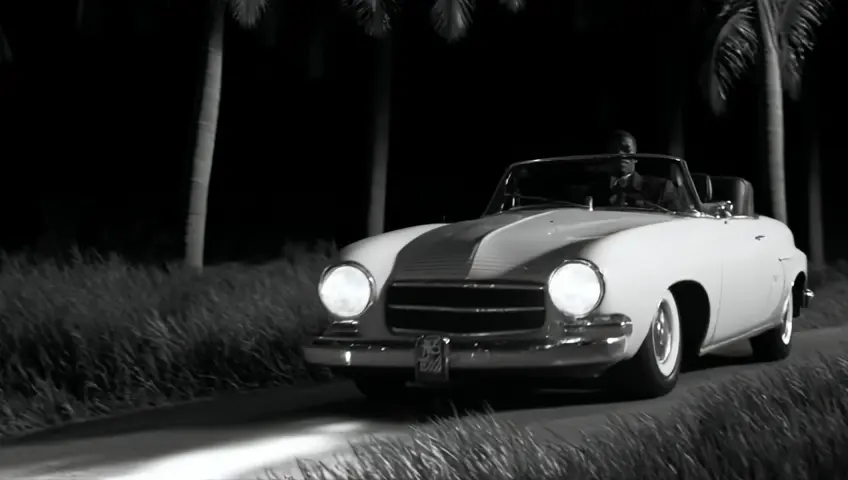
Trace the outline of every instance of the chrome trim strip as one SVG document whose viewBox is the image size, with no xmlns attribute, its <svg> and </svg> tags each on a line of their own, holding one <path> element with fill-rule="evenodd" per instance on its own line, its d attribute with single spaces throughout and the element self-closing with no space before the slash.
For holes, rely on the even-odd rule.
<svg viewBox="0 0 848 480">
<path fill-rule="evenodd" d="M 461 289 L 465 288 L 482 289 L 515 290 L 541 290 L 545 288 L 545 285 L 521 284 L 495 283 L 467 282 L 458 282 L 454 283 L 446 282 L 428 282 L 406 281 L 397 281 L 390 284 L 391 287 L 399 287 L 404 288 L 408 287 L 421 288 L 435 287 L 436 288 L 452 288 Z"/>
<path fill-rule="evenodd" d="M 594 316 L 589 320 L 580 320 L 575 323 L 562 322 L 563 332 L 566 337 L 579 337 L 583 338 L 591 336 L 597 338 L 608 338 L 622 335 L 627 336 L 631 335 L 633 330 L 633 323 L 631 319 L 625 315 L 619 314 Z"/>
<path fill-rule="evenodd" d="M 453 339 L 478 338 L 517 336 L 532 334 L 539 331 L 539 328 L 530 329 L 486 332 L 462 333 L 453 333 L 434 330 L 424 330 L 410 329 L 392 328 L 391 331 L 399 335 L 415 336 L 434 335 L 439 335 L 448 336 Z"/>
<path fill-rule="evenodd" d="M 610 365 L 624 359 L 626 347 L 626 337 L 620 337 L 604 342 L 579 342 L 564 340 L 519 348 L 489 348 L 483 345 L 476 348 L 461 347 L 452 341 L 449 362 L 451 370 L 484 370 L 518 368 L 551 367 L 563 367 L 585 365 Z M 305 358 L 308 363 L 330 367 L 401 368 L 414 369 L 415 359 L 413 344 L 396 347 L 375 343 L 336 342 L 329 344 L 304 347 Z"/>
<path fill-rule="evenodd" d="M 633 157 L 637 159 L 657 159 L 666 160 L 677 163 L 682 171 L 685 181 L 686 188 L 694 201 L 694 210 L 703 212 L 703 204 L 698 194 L 687 163 L 684 159 L 670 155 L 641 153 L 631 154 L 608 154 L 588 154 L 580 155 L 539 158 L 516 162 L 508 166 L 506 170 L 497 184 L 497 188 L 490 198 L 484 211 L 482 216 L 485 217 L 489 211 L 493 209 L 497 197 L 503 190 L 507 180 L 516 168 L 523 165 L 561 161 L 599 160 L 626 157 Z"/>
<path fill-rule="evenodd" d="M 804 291 L 802 299 L 802 307 L 804 308 L 808 308 L 811 301 L 815 298 L 815 294 L 811 289 L 807 288 Z"/>
<path fill-rule="evenodd" d="M 432 306 L 418 305 L 405 305 L 391 304 L 386 307 L 395 310 L 420 311 L 447 312 L 478 313 L 509 313 L 532 312 L 538 312 L 546 310 L 544 306 L 524 307 L 455 307 Z"/>
<path fill-rule="evenodd" d="M 556 338 L 531 339 L 525 338 L 516 338 L 516 332 L 510 332 L 510 337 L 498 338 L 496 333 L 476 335 L 442 335 L 451 339 L 450 365 L 452 369 L 481 370 L 536 367 L 559 367 L 589 365 L 611 365 L 625 359 L 627 342 L 632 332 L 632 321 L 624 315 L 612 315 L 599 318 L 594 322 L 586 322 L 576 325 L 562 324 L 563 332 Z M 434 332 L 414 332 L 421 335 L 405 337 L 397 336 L 382 340 L 349 339 L 320 337 L 311 340 L 303 348 L 306 361 L 311 364 L 330 367 L 397 368 L 414 368 L 415 361 L 414 350 L 415 341 L 422 335 L 438 335 Z"/>
</svg>

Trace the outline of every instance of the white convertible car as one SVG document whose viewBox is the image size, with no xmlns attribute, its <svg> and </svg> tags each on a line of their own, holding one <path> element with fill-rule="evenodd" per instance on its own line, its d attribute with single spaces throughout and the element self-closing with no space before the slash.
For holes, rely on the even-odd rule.
<svg viewBox="0 0 848 480">
<path fill-rule="evenodd" d="M 445 386 L 467 381 L 502 382 L 507 380 L 598 378 L 631 397 L 656 397 L 670 392 L 677 382 L 682 361 L 749 338 L 755 358 L 764 361 L 782 360 L 790 354 L 793 321 L 814 295 L 807 287 L 807 259 L 785 224 L 754 213 L 751 183 L 740 178 L 691 175 L 684 160 L 668 156 L 640 154 L 563 157 L 520 162 L 508 167 L 482 218 L 446 224 L 428 224 L 390 232 L 353 243 L 341 252 L 341 261 L 323 271 L 318 295 L 334 321 L 324 333 L 303 345 L 306 361 L 352 377 L 363 394 L 380 399 L 404 392 L 409 385 Z M 612 172 L 626 161 L 637 168 L 621 188 Z"/>
</svg>

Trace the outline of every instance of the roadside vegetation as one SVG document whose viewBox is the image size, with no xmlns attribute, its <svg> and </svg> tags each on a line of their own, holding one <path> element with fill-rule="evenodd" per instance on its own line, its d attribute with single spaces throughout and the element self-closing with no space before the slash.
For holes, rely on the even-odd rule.
<svg viewBox="0 0 848 480">
<path fill-rule="evenodd" d="M 790 480 L 848 478 L 848 389 L 848 351 L 841 355 L 785 364 L 755 377 L 740 377 L 703 388 L 662 417 L 646 416 L 616 418 L 609 429 L 573 444 L 543 440 L 527 429 L 486 416 L 446 421 L 417 430 L 410 442 L 379 440 L 354 447 L 354 458 L 337 465 L 305 464 L 300 467 L 306 480 L 471 479 L 483 480 L 520 479 L 549 480 L 701 479 Z"/>
<path fill-rule="evenodd" d="M 211 266 L 200 276 L 180 264 L 169 268 L 136 267 L 117 257 L 103 258 L 79 255 L 67 262 L 41 261 L 21 256 L 0 259 L 0 437 L 89 417 L 211 396 L 222 392 L 304 384 L 329 378 L 324 370 L 311 370 L 304 364 L 299 346 L 305 335 L 319 331 L 326 320 L 314 290 L 321 271 L 335 254 L 333 245 L 300 246 L 288 246 L 279 260 L 262 266 L 234 265 Z"/>
<path fill-rule="evenodd" d="M 262 265 L 231 264 L 208 267 L 201 276 L 181 265 L 164 268 L 137 266 L 118 258 L 78 255 L 66 262 L 44 261 L 24 256 L 0 258 L 0 436 L 23 433 L 73 421 L 214 396 L 228 392 L 302 385 L 331 379 L 325 370 L 306 367 L 299 347 L 305 336 L 316 333 L 328 322 L 315 293 L 320 272 L 337 253 L 331 244 L 288 246 L 277 261 Z M 841 325 L 848 317 L 848 263 L 823 273 L 814 306 L 796 325 L 797 330 Z"/>
</svg>

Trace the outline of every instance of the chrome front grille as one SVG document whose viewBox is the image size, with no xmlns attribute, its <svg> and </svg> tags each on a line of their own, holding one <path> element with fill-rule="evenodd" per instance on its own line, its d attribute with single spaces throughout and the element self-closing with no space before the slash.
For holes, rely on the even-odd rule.
<svg viewBox="0 0 848 480">
<path fill-rule="evenodd" d="M 541 328 L 545 322 L 545 296 L 544 287 L 540 285 L 455 282 L 395 282 L 387 289 L 385 318 L 388 328 L 398 332 L 428 332 L 462 334 L 493 333 L 523 331 Z"/>
</svg>

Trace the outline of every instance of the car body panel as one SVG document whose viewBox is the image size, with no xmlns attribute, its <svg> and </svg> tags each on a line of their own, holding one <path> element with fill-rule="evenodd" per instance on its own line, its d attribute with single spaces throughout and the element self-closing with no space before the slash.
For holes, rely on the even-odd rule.
<svg viewBox="0 0 848 480">
<path fill-rule="evenodd" d="M 447 225 L 443 224 L 429 224 L 410 227 L 389 232 L 373 237 L 363 239 L 344 247 L 340 253 L 341 259 L 355 261 L 366 267 L 370 272 L 375 280 L 378 294 L 382 291 L 394 267 L 397 254 L 408 244 L 416 238 L 427 232 Z"/>
<path fill-rule="evenodd" d="M 567 259 L 587 260 L 599 268 L 606 291 L 597 308 L 585 319 L 567 318 L 555 308 L 546 293 L 542 328 L 475 334 L 442 334 L 457 340 L 451 368 L 500 368 L 516 366 L 602 365 L 603 369 L 635 355 L 645 339 L 663 293 L 682 283 L 701 288 L 708 298 L 708 322 L 700 345 L 683 345 L 702 354 L 731 341 L 757 334 L 780 323 L 785 297 L 795 291 L 803 294 L 798 306 L 813 297 L 805 284 L 797 285 L 796 278 L 806 279 L 807 256 L 795 246 L 793 234 L 784 223 L 759 215 L 732 217 L 708 214 L 698 210 L 684 214 L 634 209 L 559 207 L 549 205 L 519 208 L 456 223 L 420 225 L 367 238 L 343 248 L 340 259 L 362 265 L 374 276 L 375 302 L 359 318 L 355 338 L 321 337 L 304 349 L 308 361 L 318 358 L 330 366 L 361 365 L 407 367 L 412 363 L 412 341 L 429 332 L 391 330 L 386 323 L 387 286 L 394 284 L 497 288 L 521 286 L 544 289 L 552 272 Z M 681 320 L 685 331 L 692 320 L 684 314 Z M 521 345 L 526 346 L 527 362 L 521 360 Z M 361 354 L 362 362 L 350 359 Z"/>
<path fill-rule="evenodd" d="M 587 243 L 632 228 L 671 221 L 673 217 L 657 214 L 614 211 L 591 211 L 575 208 L 537 209 L 508 212 L 449 225 L 429 231 L 412 241 L 398 253 L 393 278 L 400 281 L 491 280 L 542 283 L 546 281 L 554 266 L 537 260 L 558 251 L 566 259 L 570 253 L 575 254 Z"/>
<path fill-rule="evenodd" d="M 711 235 L 720 222 L 712 218 L 685 218 L 657 213 L 585 210 L 574 207 L 509 213 L 419 230 L 421 235 L 412 238 L 409 228 L 398 234 L 387 233 L 391 241 L 383 245 L 382 236 L 352 245 L 341 252 L 342 259 L 355 261 L 368 267 L 378 286 L 377 302 L 359 321 L 363 336 L 379 338 L 392 338 L 383 318 L 384 302 L 383 287 L 391 281 L 474 281 L 544 283 L 555 267 L 570 258 L 588 259 L 598 265 L 606 281 L 606 295 L 597 312 L 604 314 L 623 314 L 635 319 L 647 319 L 634 323 L 634 332 L 627 344 L 627 355 L 634 354 L 643 340 L 660 294 L 679 280 L 696 280 L 717 298 L 721 288 L 721 271 L 704 265 L 702 254 L 719 255 L 722 250 Z M 549 328 L 562 316 L 549 305 Z M 410 239 L 394 257 L 389 253 L 398 249 L 401 239 Z M 645 246 L 637 250 L 621 247 L 635 244 Z M 684 236 L 691 241 L 674 241 Z M 542 337 L 550 332 L 539 331 Z"/>
</svg>

